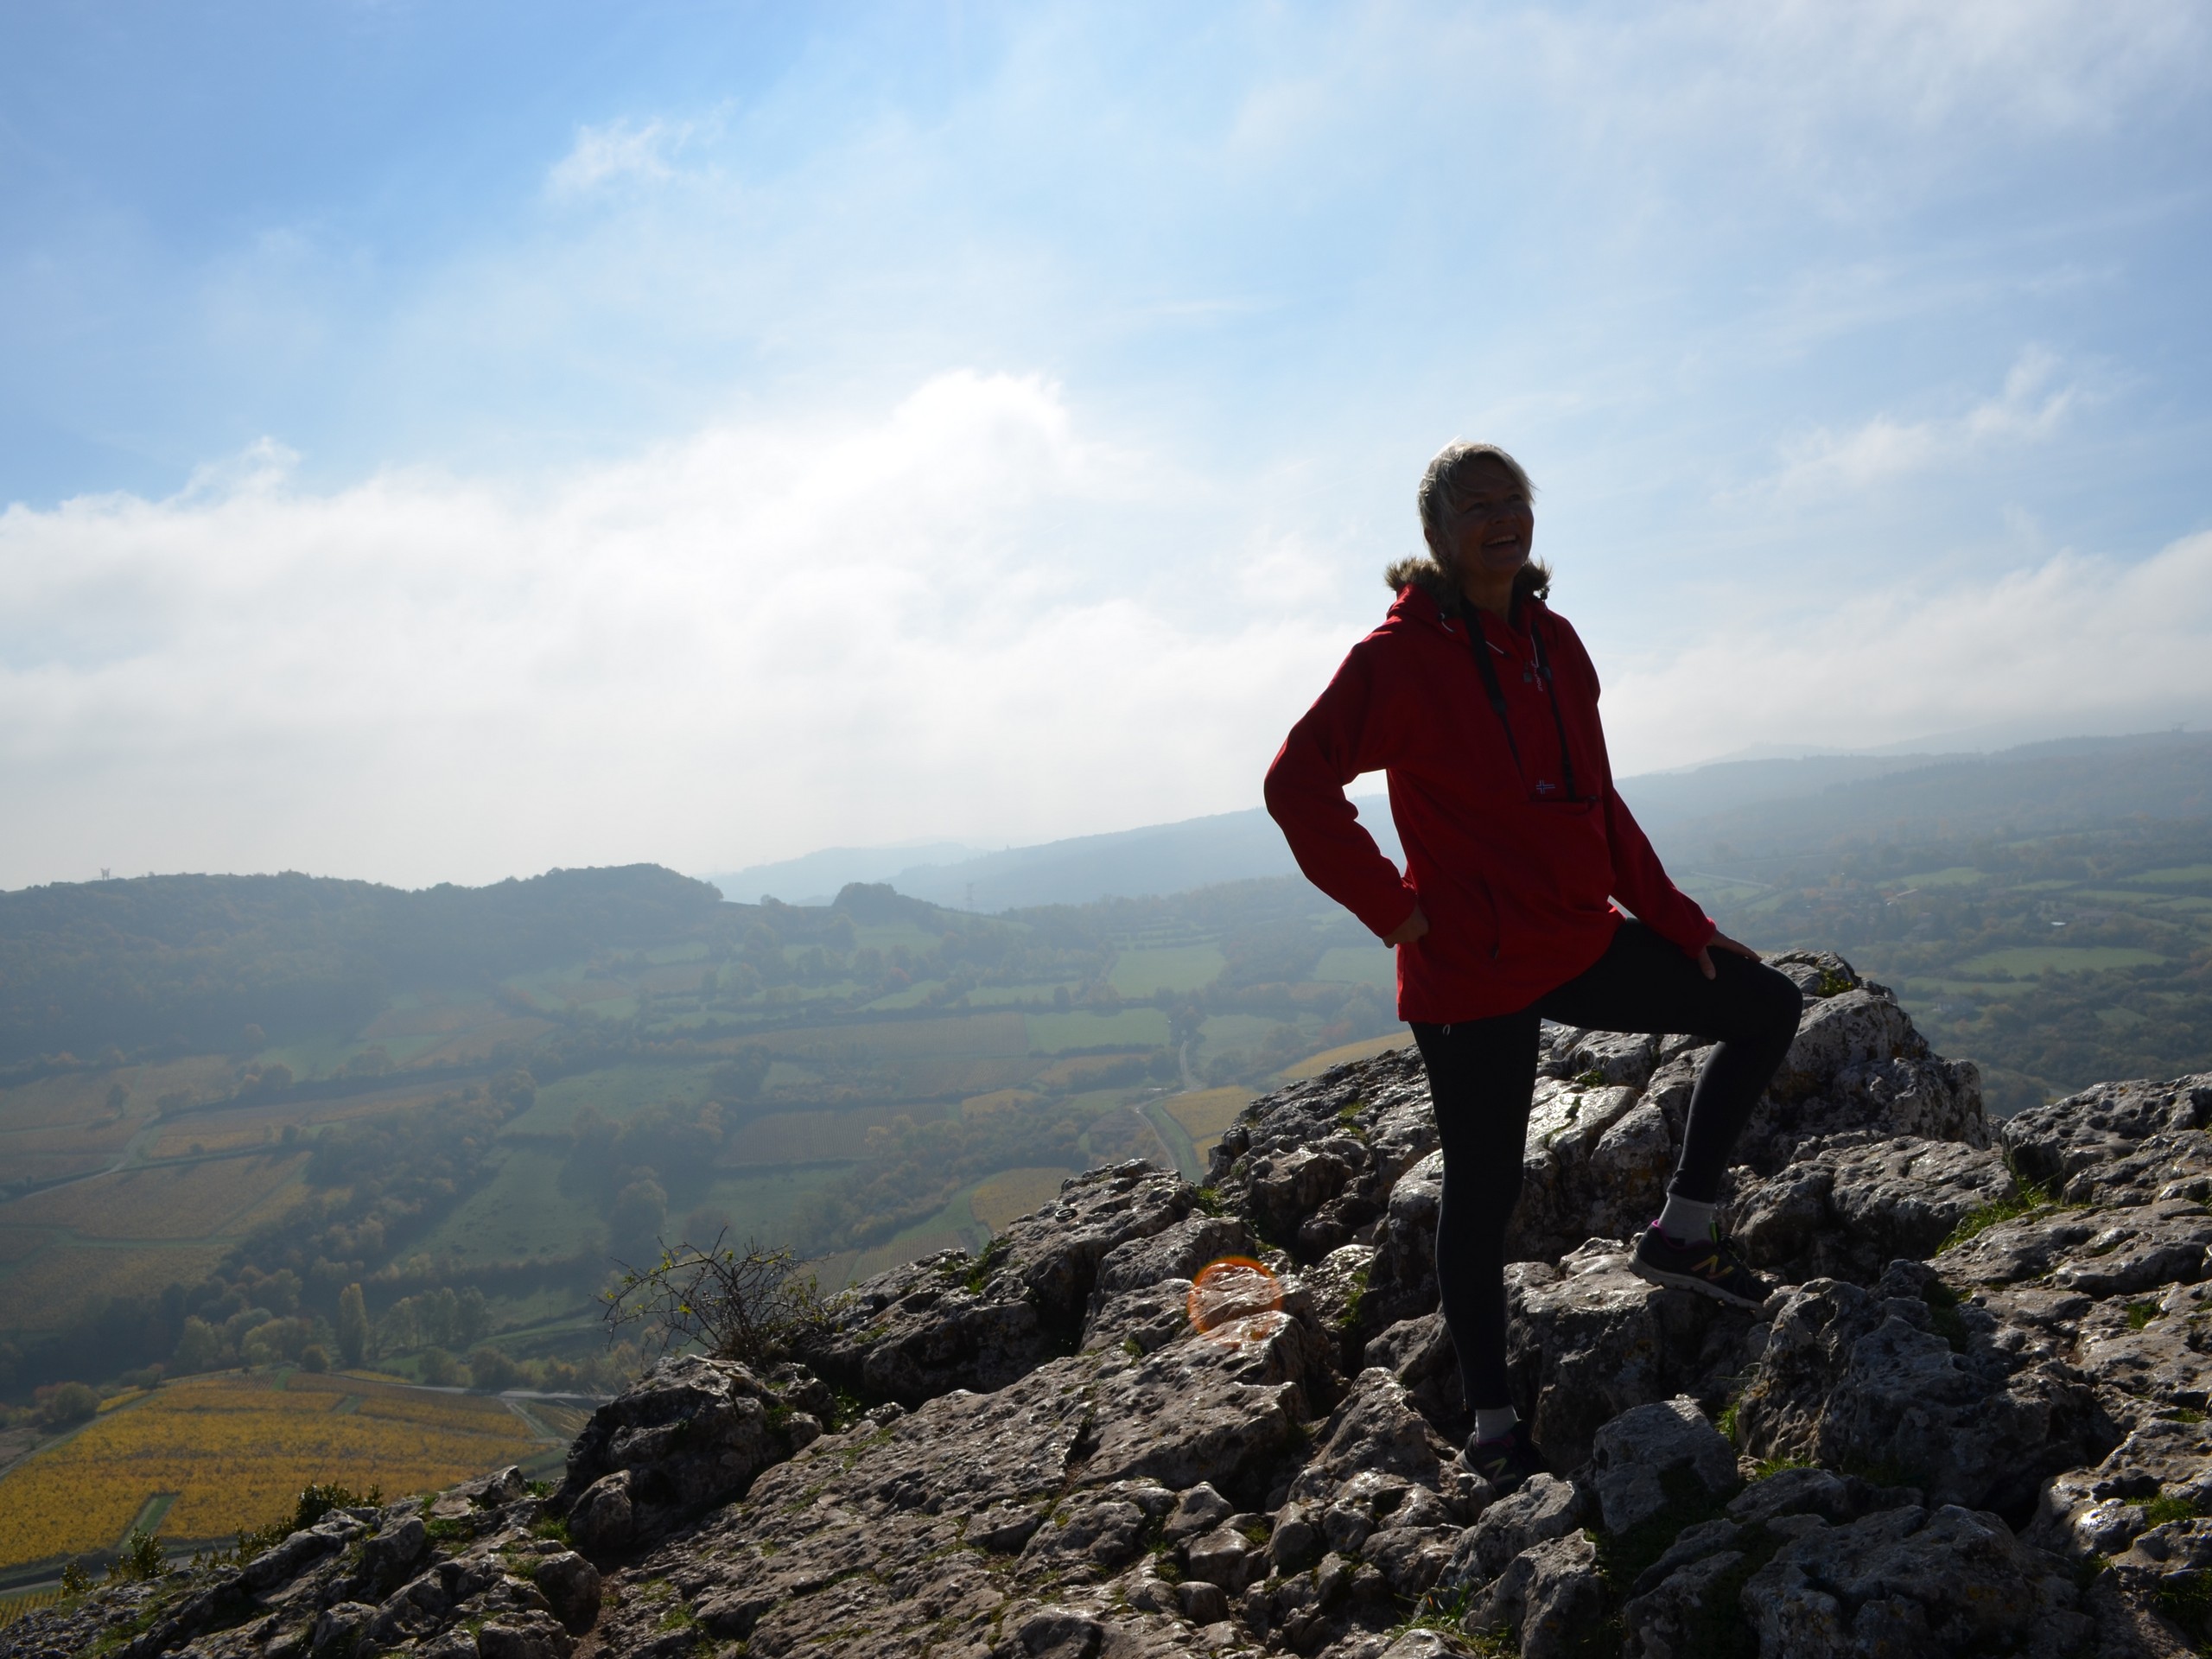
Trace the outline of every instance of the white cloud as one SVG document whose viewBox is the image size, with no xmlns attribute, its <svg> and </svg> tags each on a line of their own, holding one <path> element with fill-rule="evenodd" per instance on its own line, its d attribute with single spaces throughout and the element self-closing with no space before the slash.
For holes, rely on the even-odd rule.
<svg viewBox="0 0 2212 1659">
<path fill-rule="evenodd" d="M 1280 736 L 1382 607 L 1372 547 L 1329 548 L 1249 518 L 1275 489 L 1204 484 L 1162 458 L 1098 442 L 1048 381 L 963 372 L 935 378 L 874 417 L 721 425 L 630 460 L 524 484 L 393 472 L 327 494 L 297 488 L 281 448 L 263 444 L 163 502 L 113 494 L 0 516 L 0 765 L 11 785 L 0 885 L 86 876 L 97 868 L 302 868 L 415 883 L 646 858 L 698 870 L 841 845 L 948 836 L 988 842 L 1094 831 L 1251 804 Z M 1626 772 L 1780 741 L 1862 746 L 1999 720 L 2041 719 L 2056 734 L 2133 706 L 2212 707 L 2212 533 L 2130 565 L 2069 552 L 1992 581 L 1876 593 L 1789 613 L 1722 602 L 1645 659 L 1600 650 L 1618 767 Z"/>
<path fill-rule="evenodd" d="M 1054 386 L 1036 379 L 961 372 L 937 378 L 874 420 L 721 427 L 638 458 L 526 486 L 395 473 L 327 495 L 292 489 L 270 449 L 167 502 L 112 495 L 0 516 L 0 759 L 12 785 L 0 885 L 88 874 L 94 868 L 307 868 L 414 882 L 649 857 L 696 870 L 842 842 L 931 835 L 1050 836 L 1249 804 L 1281 732 L 1330 670 L 1345 631 L 1322 613 L 1229 602 L 1238 531 L 1232 506 L 1160 462 L 1084 439 Z"/>
<path fill-rule="evenodd" d="M 1763 743 L 1871 747 L 1979 727 L 2038 722 L 2048 735 L 2113 729 L 2115 721 L 2144 728 L 2212 713 L 2212 531 L 2184 537 L 2134 564 L 2067 552 L 1992 581 L 1934 588 L 1891 586 L 1815 613 L 1737 614 L 1681 651 L 1611 677 L 1606 698 L 1608 728 L 1622 772 L 1681 765 Z"/>
<path fill-rule="evenodd" d="M 2058 365 L 2050 353 L 2032 347 L 2023 353 L 2007 376 L 2002 391 L 1953 418 L 1905 422 L 1881 415 L 1846 433 L 1820 429 L 1783 445 L 1783 466 L 1770 487 L 1783 495 L 1822 493 L 1839 489 L 1857 489 L 1963 458 L 1976 449 L 2008 443 L 2035 443 L 2051 438 L 2080 394 L 2076 385 L 2051 384 Z"/>
<path fill-rule="evenodd" d="M 655 118 L 639 123 L 625 119 L 599 126 L 580 126 L 572 149 L 549 170 L 546 181 L 547 194 L 558 199 L 586 195 L 619 180 L 661 181 L 672 175 L 668 154 L 690 137 L 690 124 Z"/>
</svg>

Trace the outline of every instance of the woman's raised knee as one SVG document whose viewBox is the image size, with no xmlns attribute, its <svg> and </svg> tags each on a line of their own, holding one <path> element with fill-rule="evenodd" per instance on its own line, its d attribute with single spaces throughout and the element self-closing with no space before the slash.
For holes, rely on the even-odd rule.
<svg viewBox="0 0 2212 1659">
<path fill-rule="evenodd" d="M 1802 995 L 1796 984 L 1783 973 L 1764 963 L 1753 964 L 1753 1011 L 1763 1033 L 1785 1045 L 1795 1036 L 1802 1013 Z"/>
</svg>

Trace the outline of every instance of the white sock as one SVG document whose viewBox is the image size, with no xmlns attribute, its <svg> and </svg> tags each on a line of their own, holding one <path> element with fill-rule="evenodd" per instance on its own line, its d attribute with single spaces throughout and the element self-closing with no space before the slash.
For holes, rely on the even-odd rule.
<svg viewBox="0 0 2212 1659">
<path fill-rule="evenodd" d="M 1716 1203 L 1697 1201 L 1670 1192 L 1656 1225 L 1669 1240 L 1680 1245 L 1711 1238 L 1717 1206 Z"/>
<path fill-rule="evenodd" d="M 1500 1439 L 1510 1433 L 1519 1420 L 1514 1408 L 1510 1404 L 1504 1406 L 1475 1408 L 1475 1439 L 1479 1443 Z"/>
</svg>

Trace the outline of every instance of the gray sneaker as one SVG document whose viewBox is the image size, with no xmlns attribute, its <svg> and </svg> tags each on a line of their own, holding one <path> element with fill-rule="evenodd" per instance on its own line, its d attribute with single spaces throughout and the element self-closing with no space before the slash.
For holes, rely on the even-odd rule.
<svg viewBox="0 0 2212 1659">
<path fill-rule="evenodd" d="M 1533 1473 L 1547 1471 L 1547 1466 L 1530 1440 L 1527 1423 L 1516 1421 L 1508 1434 L 1480 1442 L 1471 1438 L 1458 1457 L 1459 1465 L 1488 1481 L 1501 1497 L 1516 1489 Z"/>
<path fill-rule="evenodd" d="M 1681 1244 L 1667 1237 L 1655 1224 L 1645 1230 L 1635 1249 L 1630 1269 L 1640 1277 L 1655 1284 L 1691 1290 L 1731 1305 L 1756 1309 L 1763 1306 L 1775 1287 L 1747 1267 L 1724 1235 Z"/>
</svg>

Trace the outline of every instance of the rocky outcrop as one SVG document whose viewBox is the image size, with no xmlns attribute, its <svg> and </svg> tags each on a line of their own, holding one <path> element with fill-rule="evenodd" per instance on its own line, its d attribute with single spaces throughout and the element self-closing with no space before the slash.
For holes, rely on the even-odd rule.
<svg viewBox="0 0 2212 1659">
<path fill-rule="evenodd" d="M 108 1590 L 29 1617 L 0 1636 L 0 1656 L 93 1652 L 323 1659 L 385 1651 L 461 1659 L 904 1653 L 995 1659 L 1268 1651 L 1369 1659 L 1515 1652 L 1528 1656 L 2182 1654 L 2212 1638 L 2212 1077 L 2105 1086 L 1991 1128 L 1971 1069 L 1930 1055 L 1893 998 L 1832 957 L 1778 958 L 1808 996 L 1799 1040 L 1746 1138 L 1730 1203 L 1744 1246 L 1787 1287 L 1756 1312 L 1647 1285 L 1627 1271 L 1627 1243 L 1658 1202 L 1702 1051 L 1689 1040 L 1547 1029 L 1509 1278 L 1511 1386 L 1553 1468 L 1503 1497 L 1453 1460 L 1468 1426 L 1432 1264 L 1440 1175 L 1420 1064 L 1410 1050 L 1331 1072 L 1256 1102 L 1223 1141 L 1205 1189 L 1139 1163 L 1090 1172 L 982 1255 L 933 1256 L 859 1286 L 795 1364 L 766 1374 L 696 1357 L 668 1361 L 593 1418 L 554 1491 L 496 1477 L 427 1503 L 330 1514 L 251 1561 Z"/>
</svg>

